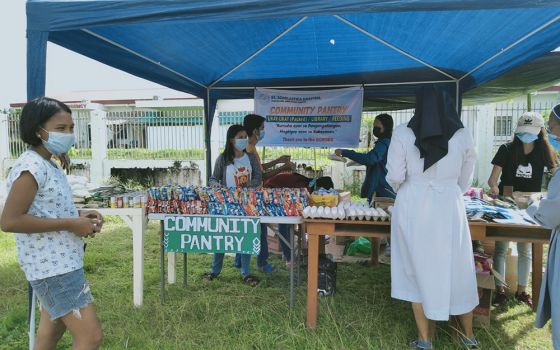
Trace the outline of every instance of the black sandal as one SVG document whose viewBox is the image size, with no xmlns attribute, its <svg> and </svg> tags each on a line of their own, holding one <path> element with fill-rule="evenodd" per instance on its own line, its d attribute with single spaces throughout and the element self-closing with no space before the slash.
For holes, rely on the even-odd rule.
<svg viewBox="0 0 560 350">
<path fill-rule="evenodd" d="M 207 272 L 202 275 L 203 279 L 208 280 L 206 281 L 211 281 L 217 278 L 219 276 L 211 272 Z"/>
<path fill-rule="evenodd" d="M 257 277 L 250 275 L 245 275 L 247 276 L 242 276 L 242 282 L 246 284 L 253 287 L 257 286 L 260 282 L 260 281 Z"/>
</svg>

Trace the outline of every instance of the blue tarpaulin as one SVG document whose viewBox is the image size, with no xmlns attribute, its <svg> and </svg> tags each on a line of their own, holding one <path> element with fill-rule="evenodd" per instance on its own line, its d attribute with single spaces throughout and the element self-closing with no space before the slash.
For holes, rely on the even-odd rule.
<svg viewBox="0 0 560 350">
<path fill-rule="evenodd" d="M 254 87 L 299 88 L 315 89 L 359 85 L 365 86 L 365 100 L 392 97 L 412 96 L 420 84 L 435 82 L 454 84 L 456 91 L 467 92 L 549 52 L 560 46 L 560 1 L 526 0 L 495 1 L 489 0 L 446 1 L 440 0 L 383 0 L 379 1 L 349 0 L 295 0 L 145 1 L 29 0 L 27 4 L 28 29 L 28 98 L 44 95 L 47 40 L 116 68 L 171 88 L 199 96 L 206 101 L 207 143 L 216 101 L 223 98 L 252 98 Z"/>
</svg>

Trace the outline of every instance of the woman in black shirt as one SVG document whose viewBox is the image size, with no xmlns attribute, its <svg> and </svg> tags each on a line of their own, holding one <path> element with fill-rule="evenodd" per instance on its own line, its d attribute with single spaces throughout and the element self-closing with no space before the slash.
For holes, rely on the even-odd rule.
<svg viewBox="0 0 560 350">
<path fill-rule="evenodd" d="M 492 162 L 494 166 L 488 182 L 491 195 L 503 195 L 504 186 L 513 186 L 513 191 L 530 192 L 541 192 L 545 166 L 550 171 L 556 168 L 558 163 L 556 155 L 548 140 L 548 136 L 544 127 L 544 120 L 540 114 L 535 112 L 526 112 L 519 118 L 513 141 L 500 147 Z M 531 296 L 527 294 L 526 289 L 528 283 L 531 261 L 531 247 L 529 243 L 517 242 L 518 258 L 518 284 L 515 296 L 517 300 L 524 302 L 532 306 Z M 505 276 L 505 258 L 509 245 L 509 241 L 496 241 L 494 256 L 494 269 L 501 274 Z M 504 305 L 507 301 L 503 284 L 497 281 L 497 288 L 494 303 L 498 305 Z"/>
</svg>

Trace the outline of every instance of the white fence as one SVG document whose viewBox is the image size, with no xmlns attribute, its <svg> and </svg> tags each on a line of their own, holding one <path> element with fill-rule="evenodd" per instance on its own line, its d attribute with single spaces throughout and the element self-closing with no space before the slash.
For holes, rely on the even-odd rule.
<svg viewBox="0 0 560 350">
<path fill-rule="evenodd" d="M 510 104 L 504 103 L 498 103 L 495 108 L 494 121 L 494 148 L 497 149 L 500 145 L 511 141 L 516 127 L 518 118 L 525 112 L 528 111 L 527 104 L 525 103 Z M 530 110 L 541 113 L 546 118 L 548 117 L 555 103 L 551 101 L 552 102 L 538 103 L 533 103 Z"/>
<path fill-rule="evenodd" d="M 159 110 L 138 108 L 123 111 L 73 110 L 77 142 L 70 155 L 75 161 L 90 164 L 92 178 L 100 180 L 108 176 L 111 168 L 168 168 L 176 161 L 197 163 L 204 180 L 205 174 L 205 155 L 203 110 L 199 107 L 185 107 L 181 108 Z M 478 175 L 481 179 L 486 176 L 487 166 L 497 146 L 511 139 L 517 118 L 528 109 L 525 104 L 500 104 L 464 107 L 462 111 L 462 121 L 473 133 L 479 152 L 481 170 Z M 4 176 L 10 165 L 26 148 L 19 136 L 19 114 L 15 112 L 8 115 L 0 115 L 0 160 Z M 293 160 L 300 164 L 313 165 L 316 160 L 319 167 L 331 167 L 331 162 L 326 158 L 333 150 L 327 149 L 295 148 L 287 149 L 277 147 L 262 149 L 265 162 L 284 154 L 291 154 Z M 367 151 L 373 147 L 374 139 L 372 132 L 374 117 L 381 113 L 387 113 L 393 116 L 396 126 L 408 122 L 415 112 L 411 109 L 401 110 L 364 112 L 360 134 L 360 151 Z M 251 111 L 218 112 L 214 120 L 213 134 L 211 140 L 213 145 L 218 145 L 218 152 L 222 149 L 225 142 L 227 128 L 233 124 L 242 124 L 243 117 Z M 533 105 L 531 109 L 547 115 L 553 104 L 538 103 Z M 216 148 L 214 148 L 213 157 L 217 156 Z"/>
</svg>

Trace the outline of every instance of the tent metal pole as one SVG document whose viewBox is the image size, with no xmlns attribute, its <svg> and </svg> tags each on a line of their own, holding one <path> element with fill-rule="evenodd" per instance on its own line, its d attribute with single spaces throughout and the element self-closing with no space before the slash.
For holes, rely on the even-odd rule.
<svg viewBox="0 0 560 350">
<path fill-rule="evenodd" d="M 206 164 L 206 177 L 207 185 L 210 178 L 211 172 L 211 142 L 210 138 L 211 130 L 211 123 L 209 126 L 210 102 L 210 89 L 206 89 L 206 98 L 204 106 L 204 115 L 205 113 L 204 128 L 205 148 L 206 148 L 205 152 Z"/>
<path fill-rule="evenodd" d="M 495 59 L 504 53 L 508 51 L 517 45 L 522 42 L 546 28 L 558 21 L 560 18 L 560 16 L 556 16 L 556 17 L 550 20 L 529 33 L 525 35 L 511 44 L 505 48 L 501 49 L 500 51 L 489 58 L 461 77 L 459 80 L 462 80 L 470 75 L 479 69 Z"/>
<path fill-rule="evenodd" d="M 128 52 L 136 56 L 152 63 L 174 74 L 195 84 L 206 89 L 208 88 L 203 84 L 176 71 L 148 57 L 143 55 L 120 44 L 102 36 L 91 31 L 87 29 L 80 29 L 84 32 L 101 40 L 119 48 Z"/>
<path fill-rule="evenodd" d="M 456 82 L 456 111 L 458 114 L 460 113 L 459 108 L 459 90 L 460 82 L 458 79 Z"/>
<path fill-rule="evenodd" d="M 407 52 L 386 41 L 375 35 L 362 28 L 350 21 L 338 15 L 334 15 L 335 18 L 357 30 L 361 32 L 367 36 L 392 49 L 408 57 L 429 68 L 439 73 L 444 75 L 449 78 L 454 80 L 457 78 L 447 73 L 442 70 L 437 68 Z"/>
<path fill-rule="evenodd" d="M 295 23 L 270 41 L 264 46 L 258 50 L 250 56 L 234 67 L 215 81 L 209 85 L 210 88 L 214 87 L 218 83 L 242 66 L 253 59 L 288 33 L 308 18 L 309 17 L 305 16 L 300 19 Z"/>
<path fill-rule="evenodd" d="M 387 86 L 409 85 L 420 84 L 425 84 L 448 83 L 455 83 L 456 79 L 451 80 L 422 81 L 383 83 L 359 84 L 318 85 L 300 86 L 264 86 L 260 88 L 279 89 L 298 89 L 321 88 L 333 88 L 356 87 L 364 87 Z M 252 90 L 254 87 L 238 87 L 233 86 L 229 87 L 214 87 L 210 89 L 231 90 Z"/>
</svg>

